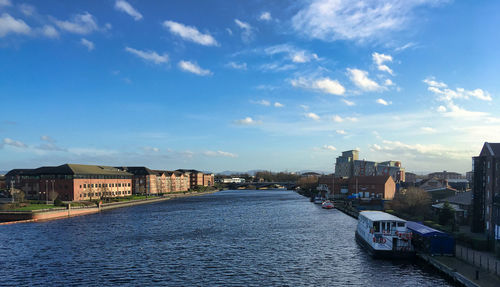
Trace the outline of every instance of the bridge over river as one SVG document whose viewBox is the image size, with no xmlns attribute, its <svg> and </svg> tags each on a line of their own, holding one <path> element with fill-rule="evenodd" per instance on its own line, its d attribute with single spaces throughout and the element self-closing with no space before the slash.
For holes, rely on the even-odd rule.
<svg viewBox="0 0 500 287">
<path fill-rule="evenodd" d="M 231 183 L 225 184 L 226 187 L 230 189 L 278 189 L 282 188 L 287 189 L 295 189 L 298 185 L 294 182 L 246 182 L 244 183 Z"/>
</svg>

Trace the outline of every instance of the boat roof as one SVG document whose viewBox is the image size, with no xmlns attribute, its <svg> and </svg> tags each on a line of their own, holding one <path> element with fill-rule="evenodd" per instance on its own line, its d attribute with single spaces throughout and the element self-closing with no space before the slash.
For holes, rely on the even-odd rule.
<svg viewBox="0 0 500 287">
<path fill-rule="evenodd" d="M 406 220 L 404 220 L 391 214 L 380 211 L 361 211 L 359 215 L 365 217 L 371 221 L 391 221 L 402 222 L 406 222 Z"/>
</svg>

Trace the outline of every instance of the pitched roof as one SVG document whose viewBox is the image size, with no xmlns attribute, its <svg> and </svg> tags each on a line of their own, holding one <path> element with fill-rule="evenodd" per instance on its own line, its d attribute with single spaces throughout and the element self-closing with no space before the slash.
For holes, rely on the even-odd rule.
<svg viewBox="0 0 500 287">
<path fill-rule="evenodd" d="M 481 151 L 480 156 L 500 156 L 500 143 L 493 143 L 485 142 Z"/>
<path fill-rule="evenodd" d="M 106 166 L 91 165 L 73 164 L 64 164 L 59 166 L 46 166 L 34 169 L 16 169 L 9 172 L 8 175 L 16 175 L 20 174 L 25 175 L 44 175 L 48 174 L 65 175 L 118 175 L 129 176 L 133 174 L 120 170 L 114 167 Z"/>
<path fill-rule="evenodd" d="M 468 191 L 470 192 L 461 192 L 456 194 L 456 195 L 445 198 L 442 200 L 440 201 L 445 202 L 447 202 L 446 201 L 453 204 L 466 205 L 471 205 L 472 203 L 472 191 Z"/>
<path fill-rule="evenodd" d="M 128 167 L 116 167 L 124 171 L 131 173 L 135 175 L 148 175 L 155 174 L 157 173 L 147 167 L 141 166 L 136 167 L 132 167 L 126 166 Z"/>
</svg>

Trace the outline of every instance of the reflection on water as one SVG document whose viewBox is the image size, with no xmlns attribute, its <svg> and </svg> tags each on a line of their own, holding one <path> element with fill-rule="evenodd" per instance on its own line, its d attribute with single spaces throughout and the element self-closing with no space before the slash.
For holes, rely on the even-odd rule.
<svg viewBox="0 0 500 287">
<path fill-rule="evenodd" d="M 131 285 L 206 286 L 210 285 L 285 286 L 450 286 L 447 281 L 418 265 L 408 262 L 395 262 L 371 259 L 354 241 L 355 220 L 336 210 L 325 210 L 290 191 L 225 191 L 204 196 L 178 199 L 160 203 L 117 209 L 96 214 L 48 222 L 0 226 L 0 276 L 2 284 L 17 286 L 24 285 L 36 286 L 59 285 Z"/>
</svg>

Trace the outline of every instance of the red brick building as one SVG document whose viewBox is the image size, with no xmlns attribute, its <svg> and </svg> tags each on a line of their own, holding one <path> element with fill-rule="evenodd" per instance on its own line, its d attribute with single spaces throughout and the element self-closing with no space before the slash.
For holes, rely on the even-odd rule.
<svg viewBox="0 0 500 287">
<path fill-rule="evenodd" d="M 132 194 L 132 174 L 113 167 L 92 165 L 69 164 L 65 164 L 60 166 L 54 166 L 42 167 L 35 169 L 15 169 L 6 174 L 6 182 L 9 187 L 12 186 L 23 191 L 28 199 L 51 200 L 58 198 L 65 201 L 73 201 L 88 200 L 109 197 L 120 197 L 127 196 Z"/>
<path fill-rule="evenodd" d="M 189 188 L 192 189 L 196 188 L 196 186 L 213 186 L 214 184 L 214 174 L 206 174 L 200 171 L 192 169 L 178 169 L 177 171 L 181 172 L 185 174 L 189 177 Z"/>
<path fill-rule="evenodd" d="M 334 189 L 334 194 L 342 196 L 355 196 L 359 198 L 374 198 L 378 199 L 391 200 L 395 197 L 396 185 L 391 176 L 386 175 L 384 176 L 360 176 L 348 178 L 335 178 Z"/>
</svg>

